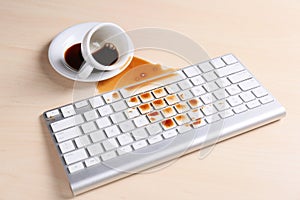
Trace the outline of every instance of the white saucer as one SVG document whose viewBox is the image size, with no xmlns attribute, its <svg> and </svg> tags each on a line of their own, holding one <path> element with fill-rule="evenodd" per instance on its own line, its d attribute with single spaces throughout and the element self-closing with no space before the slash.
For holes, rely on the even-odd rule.
<svg viewBox="0 0 300 200">
<path fill-rule="evenodd" d="M 66 67 L 63 61 L 64 59 L 64 52 L 70 47 L 74 44 L 79 43 L 83 40 L 84 35 L 93 27 L 100 22 L 91 22 L 89 23 L 84 23 L 72 26 L 57 35 L 52 41 L 49 47 L 48 56 L 50 63 L 56 72 L 67 78 L 77 81 L 88 82 L 94 82 L 108 79 L 115 76 L 127 68 L 126 67 L 119 69 L 108 71 L 93 70 L 93 71 L 89 77 L 85 79 L 82 79 L 78 77 L 76 72 Z"/>
</svg>

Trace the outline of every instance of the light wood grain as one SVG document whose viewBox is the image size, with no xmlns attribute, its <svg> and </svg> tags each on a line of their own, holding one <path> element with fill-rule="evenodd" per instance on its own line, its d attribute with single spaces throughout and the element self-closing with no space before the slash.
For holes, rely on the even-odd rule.
<svg viewBox="0 0 300 200">
<path fill-rule="evenodd" d="M 0 39 L 1 74 L 0 95 L 1 119 L 0 134 L 0 199 L 61 199 L 70 198 L 70 194 L 64 174 L 47 132 L 43 129 L 39 116 L 43 111 L 72 101 L 73 82 L 62 77 L 53 70 L 48 62 L 47 51 L 49 43 L 54 36 L 65 28 L 78 23 L 92 21 L 106 21 L 116 23 L 128 30 L 144 27 L 159 27 L 174 30 L 184 34 L 199 44 L 213 57 L 231 52 L 237 55 L 287 109 L 287 116 L 280 121 L 219 144 L 203 159 L 198 159 L 199 152 L 193 153 L 178 160 L 169 166 L 155 172 L 138 174 L 97 189 L 77 197 L 76 199 L 236 199 L 300 199 L 300 142 L 299 125 L 300 111 L 299 107 L 300 89 L 300 56 L 300 0 L 264 0 L 240 1 L 236 0 L 186 1 L 173 0 L 157 1 L 124 1 L 68 0 L 64 1 L 52 0 L 45 1 L 23 0 L 11 0 L 9 1 L 0 1 L 0 20 L 1 24 Z"/>
</svg>

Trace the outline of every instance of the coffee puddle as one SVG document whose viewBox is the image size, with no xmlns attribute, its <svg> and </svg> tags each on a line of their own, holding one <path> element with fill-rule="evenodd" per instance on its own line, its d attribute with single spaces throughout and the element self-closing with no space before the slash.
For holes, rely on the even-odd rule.
<svg viewBox="0 0 300 200">
<path fill-rule="evenodd" d="M 97 88 L 99 93 L 103 93 L 127 86 L 136 83 L 165 74 L 172 72 L 173 72 L 177 69 L 173 68 L 168 68 L 164 67 L 159 64 L 154 64 L 141 58 L 134 56 L 131 62 L 127 68 L 122 72 L 119 74 L 109 79 L 103 81 L 99 81 L 97 84 Z M 165 79 L 175 75 L 173 74 L 168 74 L 168 75 L 154 79 L 153 81 L 140 84 L 136 86 L 128 87 L 127 90 L 134 90 L 138 87 L 139 88 L 146 86 L 154 82 L 160 82 L 162 83 L 164 79 Z"/>
</svg>

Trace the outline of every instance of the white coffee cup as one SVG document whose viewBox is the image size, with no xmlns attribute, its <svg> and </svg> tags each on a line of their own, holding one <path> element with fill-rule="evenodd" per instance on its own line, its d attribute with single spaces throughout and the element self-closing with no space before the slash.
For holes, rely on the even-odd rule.
<svg viewBox="0 0 300 200">
<path fill-rule="evenodd" d="M 101 23 L 92 28 L 88 32 L 84 37 L 81 46 L 81 52 L 84 59 L 84 62 L 80 68 L 78 72 L 78 78 L 84 79 L 88 77 L 94 69 L 99 70 L 105 71 L 109 70 L 113 70 L 126 67 L 129 65 L 133 57 L 134 51 L 133 43 L 130 38 L 122 28 L 115 24 L 111 23 Z M 117 51 L 118 55 L 116 60 L 113 64 L 109 65 L 105 65 L 95 58 L 95 53 L 105 46 L 112 46 Z"/>
</svg>

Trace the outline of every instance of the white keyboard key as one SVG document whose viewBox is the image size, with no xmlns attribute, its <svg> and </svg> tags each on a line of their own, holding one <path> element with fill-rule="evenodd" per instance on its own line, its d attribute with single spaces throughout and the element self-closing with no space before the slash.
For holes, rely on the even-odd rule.
<svg viewBox="0 0 300 200">
<path fill-rule="evenodd" d="M 59 115 L 59 111 L 60 110 L 57 109 L 53 110 L 46 112 L 46 116 L 47 118 L 51 118 L 56 116 Z"/>
<path fill-rule="evenodd" d="M 176 84 L 172 84 L 167 86 L 166 85 L 166 89 L 168 93 L 168 94 L 172 94 L 177 92 L 181 90 L 180 89 L 178 85 Z"/>
<path fill-rule="evenodd" d="M 229 54 L 230 55 L 223 56 L 222 59 L 227 63 L 225 64 L 229 64 L 227 65 L 235 63 L 237 62 L 237 60 L 233 55 Z"/>
<path fill-rule="evenodd" d="M 187 77 L 192 77 L 197 75 L 201 73 L 201 72 L 196 66 L 192 66 L 187 68 L 186 68 L 183 70 Z"/>
<path fill-rule="evenodd" d="M 206 82 L 205 81 L 202 77 L 203 76 L 199 75 L 194 77 L 193 77 L 190 79 L 193 84 L 196 85 L 200 85 Z"/>
<path fill-rule="evenodd" d="M 124 114 L 122 113 L 124 112 L 120 112 L 118 113 L 112 114 L 110 117 L 111 119 L 114 124 L 117 124 L 126 120 L 126 118 Z"/>
<path fill-rule="evenodd" d="M 162 132 L 162 129 L 160 125 L 158 124 L 160 123 L 155 123 L 157 124 L 151 124 L 148 126 L 146 128 L 150 135 L 154 135 L 159 133 Z"/>
<path fill-rule="evenodd" d="M 78 102 L 74 104 L 76 106 L 74 107 L 78 109 L 86 106 L 88 106 L 88 102 L 85 100 Z"/>
<path fill-rule="evenodd" d="M 222 88 L 223 87 L 229 86 L 231 84 L 227 78 L 228 77 L 222 77 L 224 78 L 220 78 L 216 80 L 216 82 L 218 85 L 218 86 Z"/>
<path fill-rule="evenodd" d="M 147 115 L 147 116 L 151 123 L 162 120 L 163 118 L 163 117 L 159 111 L 156 111 L 152 112 L 148 114 Z"/>
<path fill-rule="evenodd" d="M 220 101 L 219 101 L 215 103 L 214 104 L 218 111 L 226 110 L 226 109 L 230 108 L 229 104 L 225 101 L 227 100 L 222 100 Z"/>
<path fill-rule="evenodd" d="M 243 112 L 247 110 L 247 107 L 246 106 L 242 104 L 242 105 L 237 106 L 233 108 L 233 111 L 237 114 Z"/>
<path fill-rule="evenodd" d="M 248 71 L 244 70 L 244 71 L 239 72 L 235 74 L 228 76 L 228 79 L 233 83 L 237 83 L 244 80 L 251 78 L 252 76 Z"/>
<path fill-rule="evenodd" d="M 78 125 L 84 122 L 83 117 L 80 115 L 76 115 L 65 119 L 63 119 L 59 121 L 57 121 L 51 124 L 50 125 L 53 131 L 54 132 L 55 132 L 65 129 L 70 128 L 70 127 Z"/>
<path fill-rule="evenodd" d="M 209 124 L 217 121 L 221 119 L 220 118 L 218 114 L 214 114 L 216 115 L 212 115 L 205 118 L 205 120 L 208 122 L 206 123 L 210 123 Z"/>
<path fill-rule="evenodd" d="M 108 127 L 104 129 L 105 133 L 106 133 L 107 137 L 113 137 L 120 134 L 121 133 L 119 129 L 116 125 L 115 125 Z"/>
<path fill-rule="evenodd" d="M 194 95 L 188 90 L 184 90 L 186 91 L 179 92 L 178 95 L 180 99 L 184 101 L 185 100 L 187 100 L 194 97 Z"/>
<path fill-rule="evenodd" d="M 104 116 L 112 114 L 113 112 L 112 107 L 111 109 L 110 105 L 105 105 L 105 106 L 98 108 L 98 112 L 99 112 L 101 116 Z"/>
<path fill-rule="evenodd" d="M 74 173 L 83 169 L 84 169 L 84 165 L 80 162 L 78 163 L 76 163 L 72 165 L 68 166 L 68 169 L 70 173 Z"/>
<path fill-rule="evenodd" d="M 75 139 L 76 146 L 79 148 L 89 145 L 91 143 L 87 135 L 86 135 L 79 137 Z"/>
<path fill-rule="evenodd" d="M 155 98 L 159 98 L 163 97 L 167 95 L 167 93 L 164 88 L 157 88 L 159 89 L 155 89 L 153 92 L 153 93 L 155 97 Z"/>
<path fill-rule="evenodd" d="M 250 109 L 257 107 L 261 104 L 260 103 L 257 99 L 254 100 L 247 103 L 247 107 Z"/>
<path fill-rule="evenodd" d="M 214 114 L 218 111 L 216 109 L 211 103 L 210 105 L 206 105 L 201 108 L 202 111 L 206 116 Z"/>
<path fill-rule="evenodd" d="M 173 130 L 166 131 L 162 134 L 165 139 L 167 139 L 175 136 L 179 133 L 175 130 L 177 129 L 171 129 Z"/>
<path fill-rule="evenodd" d="M 167 105 L 163 98 L 159 99 L 157 99 L 151 102 L 155 110 L 156 109 L 157 110 L 163 108 L 167 106 Z"/>
<path fill-rule="evenodd" d="M 167 96 L 165 99 L 168 105 L 172 105 L 179 102 L 179 99 L 176 94 L 172 94 L 172 95 Z"/>
<path fill-rule="evenodd" d="M 85 150 L 83 149 L 80 149 L 64 154 L 64 156 L 63 156 L 65 161 L 67 165 L 74 163 L 75 163 L 84 159 L 88 158 L 88 156 Z"/>
<path fill-rule="evenodd" d="M 163 139 L 161 135 L 155 135 L 157 136 L 150 137 L 148 140 L 149 144 L 154 144 L 159 142 L 163 140 Z"/>
<path fill-rule="evenodd" d="M 177 126 L 177 131 L 181 134 L 191 130 L 193 129 L 191 128 L 190 124 L 185 124 L 183 125 L 182 125 L 178 127 Z"/>
<path fill-rule="evenodd" d="M 218 78 L 214 72 L 213 71 L 209 71 L 211 72 L 208 72 L 202 75 L 204 79 L 208 82 L 214 80 Z"/>
<path fill-rule="evenodd" d="M 127 118 L 130 119 L 131 119 L 140 115 L 140 114 L 137 108 L 130 108 L 124 111 Z"/>
<path fill-rule="evenodd" d="M 227 92 L 231 95 L 235 95 L 241 92 L 241 89 L 236 85 L 233 85 L 226 87 Z"/>
<path fill-rule="evenodd" d="M 143 128 L 139 129 L 137 129 L 132 131 L 132 134 L 136 141 L 137 140 L 143 139 L 148 137 L 148 135 L 145 129 Z"/>
<path fill-rule="evenodd" d="M 174 118 L 177 124 L 180 125 L 184 124 L 190 121 L 189 117 L 185 114 L 180 114 L 174 117 Z"/>
<path fill-rule="evenodd" d="M 135 129 L 135 127 L 132 121 L 126 121 L 124 122 L 119 124 L 119 126 L 122 132 L 125 133 L 126 133 L 134 129 Z"/>
<path fill-rule="evenodd" d="M 203 85 L 206 90 L 206 91 L 211 92 L 216 90 L 219 89 L 219 88 L 216 83 L 212 82 L 208 82 L 210 83 L 207 83 Z"/>
<path fill-rule="evenodd" d="M 139 110 L 141 114 L 145 114 L 151 112 L 153 109 L 150 103 L 147 103 L 143 104 L 139 106 L 138 107 Z"/>
<path fill-rule="evenodd" d="M 115 112 L 118 112 L 123 110 L 127 108 L 127 107 L 124 101 L 119 101 L 114 103 L 113 102 L 112 106 Z"/>
<path fill-rule="evenodd" d="M 202 63 L 197 66 L 203 71 L 201 72 L 205 72 L 203 73 L 207 72 L 213 70 L 213 69 L 212 65 L 208 62 L 204 62 L 206 63 Z"/>
<path fill-rule="evenodd" d="M 71 128 L 55 133 L 55 137 L 58 143 L 68 140 L 70 140 L 71 139 L 79 136 L 83 134 L 81 132 L 79 128 L 80 127 L 74 127 L 72 128 Z"/>
<path fill-rule="evenodd" d="M 200 109 L 196 109 L 189 111 L 188 114 L 191 119 L 194 120 L 201 118 L 204 116 L 202 112 L 201 113 Z"/>
<path fill-rule="evenodd" d="M 216 70 L 217 75 L 220 77 L 229 76 L 227 75 L 233 74 L 237 72 L 241 71 L 245 68 L 239 63 L 234 63 L 236 64 L 229 65 L 227 66 Z"/>
<path fill-rule="evenodd" d="M 90 121 L 98 118 L 99 117 L 96 111 L 97 110 L 90 110 L 92 111 L 88 111 L 84 113 L 84 118 L 85 116 L 86 121 Z"/>
<path fill-rule="evenodd" d="M 214 102 L 215 100 L 216 102 L 216 98 L 212 95 L 214 94 L 208 93 L 203 95 L 202 94 L 201 99 L 204 103 L 205 104 L 209 104 Z"/>
<path fill-rule="evenodd" d="M 217 98 L 218 99 L 223 99 L 228 97 L 229 95 L 224 88 L 220 88 L 222 89 L 217 90 L 214 92 L 213 93 Z"/>
<path fill-rule="evenodd" d="M 96 96 L 98 97 L 94 97 L 90 99 L 89 98 L 90 105 L 91 103 L 92 108 L 96 108 L 101 106 L 104 105 L 104 102 L 100 96 Z"/>
<path fill-rule="evenodd" d="M 140 116 L 134 119 L 134 123 L 137 127 L 141 127 L 149 124 L 149 121 L 146 116 L 142 115 L 143 116 Z"/>
<path fill-rule="evenodd" d="M 89 133 L 97 130 L 96 126 L 94 122 L 87 122 L 89 123 L 82 124 L 81 127 L 84 133 Z"/>
<path fill-rule="evenodd" d="M 174 121 L 172 120 L 174 119 L 165 119 L 167 120 L 163 120 L 161 123 L 161 124 L 164 129 L 164 130 L 168 130 L 173 128 L 177 126 L 176 125 Z"/>
<path fill-rule="evenodd" d="M 112 152 L 107 152 L 101 155 L 101 159 L 104 161 L 106 161 L 116 157 L 117 155 L 115 151 L 110 151 Z"/>
<path fill-rule="evenodd" d="M 129 133 L 124 133 L 126 134 L 122 134 L 117 137 L 117 139 L 121 146 L 123 146 L 133 142 L 134 141 L 132 137 Z"/>
<path fill-rule="evenodd" d="M 94 144 L 93 144 L 87 147 L 87 149 L 90 155 L 93 156 L 103 153 L 104 151 L 100 143 L 96 143 Z"/>
<path fill-rule="evenodd" d="M 195 120 L 192 124 L 193 128 L 197 128 L 205 126 L 207 123 L 206 124 L 205 120 L 200 118 L 200 119 Z"/>
<path fill-rule="evenodd" d="M 219 113 L 220 115 L 223 119 L 234 115 L 233 111 L 230 109 L 222 111 Z"/>
<path fill-rule="evenodd" d="M 185 90 L 192 87 L 193 86 L 191 82 L 188 80 L 183 80 L 179 82 L 178 83 L 179 87 L 183 90 Z"/>
<path fill-rule="evenodd" d="M 192 92 L 194 96 L 199 96 L 205 93 L 206 93 L 206 92 L 200 84 L 199 86 L 195 86 L 191 89 L 191 93 Z"/>
<path fill-rule="evenodd" d="M 145 93 L 144 93 L 140 95 L 139 96 L 143 103 L 148 102 L 154 99 L 154 98 L 151 92 L 147 92 Z"/>
<path fill-rule="evenodd" d="M 225 66 L 226 65 L 222 59 L 220 58 L 217 58 L 213 59 L 210 61 L 212 65 L 216 68 L 220 68 Z"/>
<path fill-rule="evenodd" d="M 117 101 L 121 99 L 121 95 L 118 93 L 120 92 L 114 91 L 110 92 L 109 92 L 102 95 L 102 96 L 106 103 L 111 103 Z"/>
<path fill-rule="evenodd" d="M 273 98 L 272 97 L 268 95 L 269 96 L 265 96 L 260 99 L 260 102 L 263 104 L 265 104 L 273 101 Z"/>
<path fill-rule="evenodd" d="M 244 102 L 247 102 L 255 99 L 255 96 L 250 92 L 252 91 L 246 91 L 248 92 L 244 92 L 240 94 L 240 96 Z"/>
<path fill-rule="evenodd" d="M 100 161 L 99 157 L 94 157 L 90 158 L 86 160 L 85 161 L 85 165 L 88 167 L 93 166 L 100 163 Z"/>
<path fill-rule="evenodd" d="M 253 92 L 255 96 L 259 98 L 260 97 L 262 97 L 268 94 L 268 93 L 263 87 L 259 87 L 252 90 L 252 92 Z"/>
<path fill-rule="evenodd" d="M 104 117 L 97 119 L 96 122 L 98 126 L 100 129 L 110 126 L 112 124 L 108 117 Z"/>
<path fill-rule="evenodd" d="M 181 103 L 179 103 L 175 104 L 176 111 L 179 113 L 182 113 L 188 111 L 190 109 L 187 103 L 183 102 Z"/>
<path fill-rule="evenodd" d="M 133 107 L 139 105 L 140 103 L 140 101 L 138 97 L 135 96 L 130 98 L 126 101 L 128 103 L 126 104 L 130 107 Z"/>
<path fill-rule="evenodd" d="M 242 104 L 243 101 L 236 95 L 237 96 L 231 96 L 227 98 L 228 103 L 233 107 L 238 105 Z"/>
<path fill-rule="evenodd" d="M 95 143 L 103 140 L 106 139 L 106 135 L 104 134 L 103 130 L 100 130 L 96 131 L 90 134 L 91 140 Z"/>
<path fill-rule="evenodd" d="M 59 144 L 59 147 L 62 153 L 66 153 L 70 151 L 75 150 L 75 147 L 72 141 L 70 140 Z"/>
<path fill-rule="evenodd" d="M 102 143 L 104 147 L 105 150 L 107 151 L 117 148 L 119 146 L 115 138 L 111 138 L 109 139 L 102 142 L 104 143 Z"/>
<path fill-rule="evenodd" d="M 239 84 L 239 85 L 243 91 L 247 91 L 248 90 L 256 87 L 260 85 L 259 84 L 256 80 L 252 78 L 252 79 L 247 80 L 240 83 Z"/>
<path fill-rule="evenodd" d="M 61 108 L 61 111 L 64 117 L 64 118 L 68 118 L 67 117 L 75 115 L 76 113 L 74 109 L 73 105 L 67 105 L 69 106 L 65 106 Z"/>
<path fill-rule="evenodd" d="M 192 108 L 196 108 L 202 106 L 203 104 L 201 100 L 197 98 L 192 98 L 194 99 L 190 99 L 188 102 L 189 106 Z"/>
<path fill-rule="evenodd" d="M 117 151 L 118 155 L 122 155 L 127 153 L 132 152 L 132 149 L 130 145 L 126 145 L 128 146 L 124 146 L 117 149 Z"/>
<path fill-rule="evenodd" d="M 142 140 L 138 141 L 132 144 L 133 148 L 136 150 L 144 147 L 148 145 L 149 144 L 145 141 L 147 140 Z"/>
</svg>

